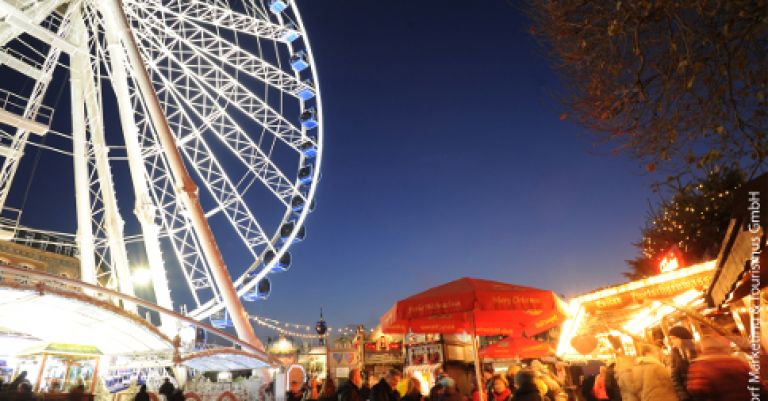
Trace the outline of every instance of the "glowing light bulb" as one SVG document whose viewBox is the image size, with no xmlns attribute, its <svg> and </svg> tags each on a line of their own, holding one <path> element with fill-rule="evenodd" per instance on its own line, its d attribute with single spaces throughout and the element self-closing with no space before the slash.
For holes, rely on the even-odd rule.
<svg viewBox="0 0 768 401">
<path fill-rule="evenodd" d="M 137 268 L 133 268 L 132 273 L 132 280 L 135 285 L 142 286 L 149 284 L 151 281 L 151 275 L 149 269 L 145 267 L 139 267 Z"/>
</svg>

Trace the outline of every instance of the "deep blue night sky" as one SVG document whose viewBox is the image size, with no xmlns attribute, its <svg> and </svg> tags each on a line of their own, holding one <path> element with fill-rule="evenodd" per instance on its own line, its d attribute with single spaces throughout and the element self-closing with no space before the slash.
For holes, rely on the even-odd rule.
<svg viewBox="0 0 768 401">
<path fill-rule="evenodd" d="M 319 73 L 324 106 L 325 150 L 315 212 L 308 217 L 306 240 L 292 248 L 293 266 L 289 272 L 271 275 L 273 291 L 268 301 L 246 304 L 251 313 L 296 323 L 314 324 L 322 306 L 330 326 L 363 323 L 370 327 L 398 299 L 462 276 L 492 279 L 551 289 L 567 297 L 623 280 L 624 260 L 636 255 L 631 242 L 637 241 L 651 195 L 648 178 L 636 162 L 593 147 L 594 137 L 572 123 L 558 118 L 563 110 L 556 97 L 562 90 L 542 49 L 528 33 L 529 26 L 517 3 L 500 0 L 452 1 L 296 0 L 308 31 Z M 53 175 L 40 171 L 43 194 L 30 196 L 27 204 L 48 211 L 36 216 L 40 223 L 59 221 L 74 226 L 71 169 Z M 119 201 L 129 214 L 133 199 Z M 55 207 L 51 207 L 50 195 L 62 194 Z M 128 226 L 136 227 L 134 216 L 126 217 Z M 67 117 L 68 105 L 56 112 Z M 263 336 L 275 334 L 259 329 Z"/>
<path fill-rule="evenodd" d="M 329 324 L 374 323 L 395 300 L 461 276 L 488 278 L 551 289 L 567 296 L 623 280 L 624 260 L 632 257 L 646 211 L 651 177 L 644 176 L 636 163 L 593 147 L 593 137 L 568 121 L 560 121 L 559 84 L 541 48 L 528 33 L 529 25 L 518 6 L 502 1 L 447 2 L 443 1 L 298 1 L 313 46 L 322 87 L 325 112 L 326 144 L 317 208 L 308 223 L 308 239 L 294 249 L 294 265 L 289 273 L 273 276 L 273 293 L 269 301 L 251 306 L 252 311 L 282 320 L 312 323 L 323 305 Z"/>
</svg>

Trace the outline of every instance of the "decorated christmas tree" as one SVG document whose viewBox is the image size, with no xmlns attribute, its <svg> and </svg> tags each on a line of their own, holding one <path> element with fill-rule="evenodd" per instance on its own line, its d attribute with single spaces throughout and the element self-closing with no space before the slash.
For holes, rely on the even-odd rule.
<svg viewBox="0 0 768 401">
<path fill-rule="evenodd" d="M 641 251 L 637 257 L 627 262 L 631 270 L 623 274 L 632 280 L 658 274 L 660 261 L 672 249 L 677 248 L 683 260 L 689 265 L 716 258 L 718 250 L 728 225 L 733 206 L 735 190 L 745 182 L 745 174 L 738 168 L 713 167 L 703 176 L 675 188 L 668 198 L 650 211 L 648 220 L 641 231 L 642 239 L 634 245 Z"/>
</svg>

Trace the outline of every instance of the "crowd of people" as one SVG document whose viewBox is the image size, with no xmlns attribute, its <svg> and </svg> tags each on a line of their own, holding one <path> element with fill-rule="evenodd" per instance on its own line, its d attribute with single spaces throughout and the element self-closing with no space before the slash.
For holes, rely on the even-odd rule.
<svg viewBox="0 0 768 401">
<path fill-rule="evenodd" d="M 568 399 L 565 392 L 566 378 L 564 371 L 559 369 L 557 373 L 552 373 L 547 365 L 538 360 L 531 360 L 528 367 L 518 364 L 513 364 L 504 373 L 499 373 L 487 365 L 483 370 L 483 379 L 484 387 L 482 392 L 475 387 L 472 391 L 472 401 L 544 400 L 555 401 Z"/>
<path fill-rule="evenodd" d="M 597 374 L 577 377 L 561 362 L 549 366 L 537 360 L 530 361 L 527 366 L 513 365 L 501 374 L 488 366 L 482 372 L 482 388 L 478 389 L 473 378 L 473 390 L 466 396 L 459 391 L 455 380 L 442 371 L 436 372 L 435 385 L 422 397 L 422 382 L 414 377 L 405 377 L 396 369 L 389 370 L 377 383 L 366 383 L 360 369 L 352 369 L 347 380 L 337 389 L 332 379 L 326 379 L 321 383 L 314 380 L 307 386 L 292 382 L 287 401 L 563 401 L 567 400 L 582 401 L 750 401 L 756 399 L 768 399 L 768 387 L 765 382 L 755 381 L 750 375 L 750 366 L 745 358 L 734 355 L 727 340 L 716 336 L 704 337 L 698 346 L 694 346 L 693 337 L 685 327 L 679 326 L 670 329 L 668 336 L 669 352 L 666 356 L 657 345 L 643 344 L 635 357 L 624 356 L 622 351 L 618 349 L 616 360 L 600 367 Z M 407 386 L 398 386 L 401 380 L 407 380 Z M 406 388 L 404 394 L 398 393 L 397 388 Z"/>
<path fill-rule="evenodd" d="M 0 401 L 40 401 L 39 395 L 33 391 L 33 386 L 27 376 L 27 371 L 22 371 L 14 380 L 6 384 L 0 381 Z M 70 388 L 65 397 L 66 401 L 88 401 L 89 397 L 86 393 L 84 384 L 78 383 Z M 54 387 L 56 392 L 59 387 Z"/>
<path fill-rule="evenodd" d="M 426 391 L 417 377 L 405 377 L 398 369 L 390 369 L 378 381 L 364 380 L 363 373 L 359 368 L 352 369 L 339 387 L 331 377 L 321 381 L 313 378 L 306 383 L 290 381 L 285 401 L 567 401 L 748 401 L 768 398 L 768 386 L 751 375 L 751 368 L 746 358 L 734 355 L 730 348 L 730 342 L 721 337 L 706 335 L 696 347 L 690 332 L 682 326 L 670 328 L 668 335 L 669 352 L 665 355 L 657 345 L 645 344 L 640 347 L 636 357 L 627 356 L 618 348 L 615 360 L 600 367 L 597 374 L 586 376 L 576 375 L 561 362 L 549 366 L 537 360 L 529 361 L 527 365 L 514 364 L 502 373 L 486 365 L 478 382 L 473 376 L 470 381 L 472 388 L 467 396 L 459 390 L 456 379 L 439 369 L 435 373 L 435 385 Z M 24 371 L 8 384 L 0 383 L 0 401 L 40 401 Z M 166 379 L 157 391 L 168 401 L 184 401 L 184 392 Z M 86 401 L 90 398 L 81 384 L 71 387 L 65 399 L 69 401 Z M 259 397 L 261 401 L 275 401 L 274 382 L 269 382 L 263 387 Z M 151 401 L 145 385 L 141 385 L 133 401 Z"/>
<path fill-rule="evenodd" d="M 751 380 L 750 367 L 746 359 L 738 357 L 731 352 L 730 342 L 721 337 L 713 336 L 704 337 L 699 346 L 699 351 L 695 348 L 692 333 L 681 325 L 669 329 L 668 340 L 670 347 L 669 357 L 665 358 L 659 346 L 651 344 L 642 345 L 636 358 L 626 356 L 619 350 L 616 360 L 605 366 L 601 366 L 598 374 L 583 381 L 579 398 L 588 401 L 748 401 L 756 399 L 768 399 L 768 386 L 759 380 Z"/>
<path fill-rule="evenodd" d="M 558 395 L 563 394 L 556 375 L 550 374 L 545 365 L 535 360 L 528 369 L 518 366 L 511 368 L 506 375 L 496 374 L 491 370 L 486 370 L 483 375 L 484 388 L 480 391 L 475 384 L 471 396 L 465 396 L 457 387 L 456 380 L 441 370 L 436 373 L 435 385 L 429 390 L 427 396 L 423 396 L 422 382 L 415 377 L 404 377 L 398 369 L 391 369 L 376 383 L 370 384 L 364 380 L 362 371 L 356 368 L 350 370 L 348 378 L 337 389 L 334 380 L 329 378 L 319 382 L 313 379 L 304 385 L 298 382 L 291 382 L 286 397 L 286 401 L 509 401 L 513 400 L 528 401 L 559 401 Z M 399 386 L 405 389 L 402 395 L 398 390 Z M 406 385 L 400 386 L 402 380 L 407 380 Z"/>
</svg>

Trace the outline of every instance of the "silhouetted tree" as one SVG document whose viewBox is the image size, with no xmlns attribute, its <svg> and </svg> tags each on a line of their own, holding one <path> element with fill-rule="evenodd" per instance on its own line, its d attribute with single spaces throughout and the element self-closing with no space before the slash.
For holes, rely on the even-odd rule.
<svg viewBox="0 0 768 401">
<path fill-rule="evenodd" d="M 586 1 L 582 0 L 528 0 L 527 10 L 533 22 L 532 30 L 547 46 L 566 85 L 565 101 L 569 110 L 561 118 L 570 118 L 599 133 L 599 143 L 607 143 L 617 152 L 626 152 L 639 160 L 650 171 L 664 171 L 675 177 L 693 170 L 693 177 L 701 177 L 711 165 L 738 165 L 751 177 L 766 168 L 768 148 L 768 2 L 764 0 L 671 0 L 667 1 L 633 0 Z"/>
</svg>

